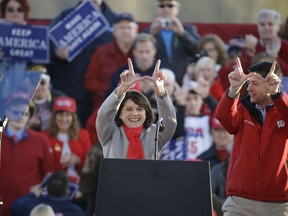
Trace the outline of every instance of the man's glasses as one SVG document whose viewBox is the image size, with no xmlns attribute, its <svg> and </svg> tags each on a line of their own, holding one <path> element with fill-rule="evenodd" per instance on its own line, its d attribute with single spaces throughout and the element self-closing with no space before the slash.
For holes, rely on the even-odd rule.
<svg viewBox="0 0 288 216">
<path fill-rule="evenodd" d="M 172 4 L 159 4 L 158 7 L 162 8 L 169 7 L 167 8 L 172 8 L 176 5 Z"/>
<path fill-rule="evenodd" d="M 15 7 L 8 7 L 7 10 L 7 12 L 13 13 L 16 12 L 20 13 L 24 12 L 24 9 L 21 7 L 13 8 Z"/>
</svg>

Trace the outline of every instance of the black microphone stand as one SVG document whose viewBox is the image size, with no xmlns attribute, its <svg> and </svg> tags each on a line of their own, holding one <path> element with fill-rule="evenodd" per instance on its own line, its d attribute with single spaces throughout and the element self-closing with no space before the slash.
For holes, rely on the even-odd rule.
<svg viewBox="0 0 288 216">
<path fill-rule="evenodd" d="M 158 156 L 159 137 L 159 133 L 160 129 L 163 119 L 164 118 L 159 118 L 158 122 L 156 124 L 156 130 L 155 137 L 154 139 L 155 143 L 154 147 L 155 145 L 154 154 L 154 159 L 157 160 L 159 159 Z"/>
<path fill-rule="evenodd" d="M 8 119 L 5 115 L 4 119 L 3 121 L 0 117 L 0 170 L 1 168 L 1 159 L 2 151 L 1 153 L 2 145 L 2 134 L 7 124 L 8 120 Z"/>
</svg>

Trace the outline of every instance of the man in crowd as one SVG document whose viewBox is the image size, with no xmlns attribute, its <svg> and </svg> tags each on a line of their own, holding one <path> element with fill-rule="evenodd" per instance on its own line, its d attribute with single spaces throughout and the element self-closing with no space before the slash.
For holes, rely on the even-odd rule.
<svg viewBox="0 0 288 216">
<path fill-rule="evenodd" d="M 93 104 L 93 108 L 95 109 L 100 107 L 105 98 L 106 91 L 109 89 L 110 84 L 113 73 L 122 65 L 126 64 L 128 58 L 132 58 L 132 47 L 133 43 L 138 31 L 138 25 L 135 20 L 132 14 L 128 13 L 122 13 L 117 16 L 115 23 L 113 27 L 113 33 L 114 39 L 112 42 L 102 46 L 96 49 L 92 56 L 88 68 L 86 76 L 85 74 L 84 84 L 85 88 L 92 93 Z"/>
<path fill-rule="evenodd" d="M 94 40 L 86 47 L 70 62 L 67 61 L 69 52 L 67 47 L 56 48 L 51 42 L 51 63 L 48 67 L 48 70 L 51 77 L 51 82 L 54 89 L 59 90 L 63 92 L 67 95 L 74 98 L 77 102 L 77 113 L 83 127 L 85 124 L 86 120 L 92 111 L 92 105 L 91 96 L 87 90 L 85 90 L 83 83 L 84 79 L 90 59 L 94 50 L 99 46 L 107 43 L 112 40 L 112 35 L 110 30 L 105 32 L 99 37 Z M 103 0 L 94 0 L 90 2 L 95 4 L 100 10 L 109 23 L 109 24 L 113 25 L 116 19 L 116 15 Z M 66 10 L 62 12 L 52 21 L 51 28 L 61 21 L 70 13 L 75 9 L 75 7 Z"/>
<path fill-rule="evenodd" d="M 48 140 L 40 133 L 26 128 L 30 114 L 27 110 L 27 106 L 29 103 L 29 97 L 23 93 L 13 93 L 7 100 L 6 115 L 8 118 L 8 123 L 3 134 L 2 143 L 2 148 L 0 177 L 1 181 L 0 188 L 0 196 L 3 200 L 3 215 L 8 216 L 10 215 L 9 208 L 12 201 L 21 196 L 29 192 L 30 188 L 35 185 L 40 183 L 47 173 L 52 172 L 54 169 L 52 151 L 50 151 Z"/>
<path fill-rule="evenodd" d="M 51 206 L 56 215 L 71 216 L 85 216 L 84 211 L 80 207 L 70 201 L 71 198 L 68 197 L 69 193 L 69 182 L 65 172 L 61 171 L 56 171 L 48 177 L 47 181 L 47 185 L 44 185 L 47 191 L 47 194 L 43 194 L 43 189 L 40 184 L 32 188 L 31 189 L 30 193 L 23 196 L 14 201 L 11 206 L 11 211 L 13 214 L 13 216 L 29 216 L 32 209 L 36 206 L 41 203 Z"/>
<path fill-rule="evenodd" d="M 287 56 L 288 50 L 288 41 L 282 39 L 278 36 L 281 26 L 281 15 L 276 11 L 269 9 L 262 9 L 257 16 L 257 25 L 259 36 L 258 40 L 254 35 L 245 35 L 245 45 L 244 49 L 242 53 L 241 60 L 244 71 L 246 71 L 251 64 L 252 59 L 257 53 L 264 52 L 268 53 L 271 57 L 272 56 L 276 58 L 284 75 L 288 75 L 288 60 Z"/>
<path fill-rule="evenodd" d="M 157 0 L 155 5 L 157 17 L 153 20 L 148 30 L 157 40 L 157 58 L 161 59 L 162 64 L 165 65 L 175 73 L 176 77 L 176 81 L 180 84 L 182 84 L 182 80 L 187 68 L 189 61 L 197 52 L 197 42 L 200 38 L 200 37 L 195 27 L 191 25 L 183 25 L 178 17 L 180 7 L 180 3 L 176 0 Z"/>
<path fill-rule="evenodd" d="M 153 74 L 155 62 L 156 48 L 156 42 L 155 38 L 151 35 L 146 33 L 141 33 L 136 36 L 132 48 L 133 59 L 132 60 L 134 67 L 135 74 L 139 75 L 140 76 L 146 76 L 146 75 L 150 76 Z M 109 94 L 116 88 L 119 83 L 120 79 L 120 75 L 124 70 L 128 70 L 128 66 L 127 64 L 122 67 L 118 68 L 114 73 L 111 80 L 110 89 L 107 95 Z M 142 84 L 143 88 L 145 88 L 144 84 L 148 85 L 151 83 L 137 83 L 138 86 Z"/>
</svg>

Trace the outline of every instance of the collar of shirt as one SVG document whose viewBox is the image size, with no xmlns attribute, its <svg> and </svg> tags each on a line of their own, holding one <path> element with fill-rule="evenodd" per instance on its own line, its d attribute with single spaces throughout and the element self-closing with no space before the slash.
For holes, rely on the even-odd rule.
<svg viewBox="0 0 288 216">
<path fill-rule="evenodd" d="M 17 138 L 18 143 L 20 141 L 28 136 L 27 131 L 25 128 L 21 130 L 16 133 L 14 132 L 10 129 L 9 128 L 8 126 L 6 129 L 6 133 L 7 137 L 12 138 L 14 136 L 18 137 Z"/>
<path fill-rule="evenodd" d="M 255 108 L 261 112 L 262 116 L 262 122 L 264 122 L 266 115 L 267 111 L 271 108 L 272 108 L 274 104 L 273 103 L 268 105 L 263 109 L 257 104 L 255 104 Z"/>
</svg>

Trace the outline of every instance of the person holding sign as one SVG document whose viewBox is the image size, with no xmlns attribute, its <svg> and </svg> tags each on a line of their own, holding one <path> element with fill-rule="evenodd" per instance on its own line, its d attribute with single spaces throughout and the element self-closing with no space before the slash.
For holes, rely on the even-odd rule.
<svg viewBox="0 0 288 216">
<path fill-rule="evenodd" d="M 29 14 L 30 8 L 29 4 L 27 0 L 2 0 L 0 4 L 1 17 L 2 21 L 9 22 L 7 23 L 22 24 L 26 24 Z M 3 74 L 3 73 L 9 69 L 24 70 L 25 70 L 27 63 L 26 61 L 13 59 L 5 59 L 5 57 L 4 53 L 1 49 L 1 46 L 0 49 L 0 78 Z"/>
<path fill-rule="evenodd" d="M 36 132 L 27 128 L 27 124 L 30 116 L 30 109 L 27 110 L 27 105 L 30 99 L 28 95 L 22 92 L 15 92 L 6 100 L 6 111 L 5 113 L 9 120 L 6 128 L 3 134 L 2 143 L 1 165 L 0 174 L 1 183 L 0 186 L 0 196 L 3 200 L 3 215 L 10 216 L 10 212 L 9 208 L 12 201 L 29 192 L 30 188 L 40 183 L 46 175 L 48 173 L 54 171 L 53 157 L 49 144 L 48 139 L 38 132 Z"/>
<path fill-rule="evenodd" d="M 229 133 L 235 135 L 233 148 L 230 159 L 227 175 L 226 193 L 228 197 L 223 206 L 224 216 L 241 215 L 281 216 L 288 215 L 288 188 L 287 184 L 288 172 L 287 168 L 288 152 L 288 95 L 280 88 L 282 72 L 276 62 L 262 62 L 252 65 L 249 69 L 250 73 L 246 75 L 243 70 L 239 58 L 236 58 L 237 68 L 228 75 L 230 86 L 219 102 L 214 114 Z M 247 89 L 249 95 L 240 100 L 239 92 L 246 82 L 248 83 Z"/>
<path fill-rule="evenodd" d="M 135 82 L 145 80 L 150 80 L 154 85 L 157 101 L 159 116 L 163 118 L 163 123 L 165 126 L 165 130 L 159 133 L 159 148 L 162 148 L 167 141 L 173 136 L 177 123 L 176 116 L 173 104 L 164 86 L 164 82 L 166 75 L 159 69 L 160 65 L 160 59 L 157 62 L 152 76 L 138 77 L 135 76 L 131 59 L 128 59 L 128 63 L 129 69 L 122 72 L 120 76 L 122 84 L 113 91 L 103 103 L 98 112 L 98 116 L 96 120 L 96 128 L 100 142 L 103 148 L 103 154 L 105 158 L 147 159 L 154 159 L 155 148 L 154 141 L 156 130 L 156 126 L 153 122 L 154 118 L 150 103 L 146 97 L 141 93 L 137 91 L 129 89 Z"/>
<path fill-rule="evenodd" d="M 76 99 L 77 103 L 77 113 L 82 126 L 84 126 L 87 118 L 91 114 L 92 110 L 91 109 L 92 105 L 91 96 L 88 91 L 85 90 L 83 85 L 84 79 L 90 59 L 94 50 L 99 46 L 107 43 L 112 40 L 112 34 L 110 30 L 108 30 L 99 37 L 95 39 L 80 52 L 71 62 L 67 61 L 69 55 L 67 47 L 56 48 L 52 42 L 50 47 L 51 59 L 51 64 L 48 65 L 48 70 L 51 77 L 51 82 L 54 88 L 63 92 L 67 95 Z M 105 17 L 111 26 L 115 21 L 117 16 L 104 1 L 100 0 L 94 0 L 90 2 L 92 2 L 101 11 L 101 15 Z M 82 1 L 74 7 L 66 10 L 62 12 L 53 20 L 51 24 L 51 29 L 60 22 L 77 8 L 82 2 Z"/>
</svg>

